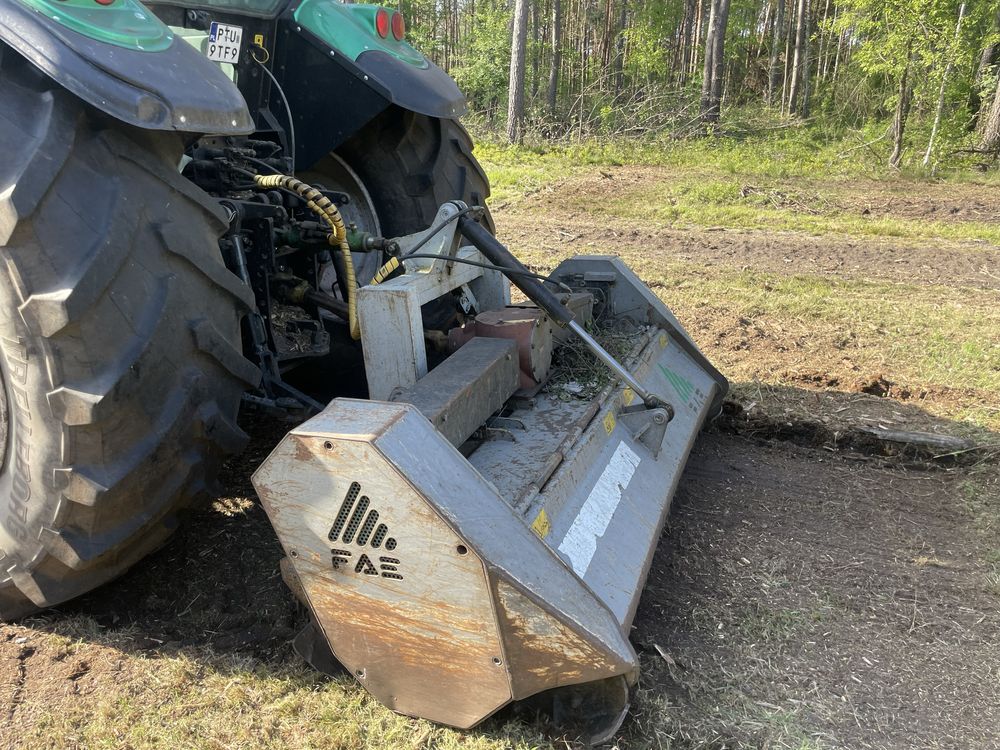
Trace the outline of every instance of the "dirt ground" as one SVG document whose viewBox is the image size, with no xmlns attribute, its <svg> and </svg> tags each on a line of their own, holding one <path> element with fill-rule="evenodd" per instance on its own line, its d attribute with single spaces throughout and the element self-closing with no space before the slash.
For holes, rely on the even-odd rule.
<svg viewBox="0 0 1000 750">
<path fill-rule="evenodd" d="M 533 192 L 525 198 L 498 209 L 498 232 L 512 246 L 559 252 L 567 245 L 591 252 L 633 252 L 637 258 L 654 253 L 657 259 L 677 260 L 787 274 L 806 273 L 853 279 L 870 279 L 1000 289 L 1000 248 L 978 240 L 935 240 L 829 234 L 820 236 L 786 231 L 754 231 L 719 227 L 673 229 L 653 220 L 626 219 L 595 214 L 593 209 L 611 197 L 623 195 L 657 181 L 670 183 L 672 173 L 666 168 L 630 166 L 606 168 L 570 177 Z M 889 187 L 879 182 L 852 181 L 847 185 L 796 181 L 793 189 L 785 189 L 796 198 L 776 201 L 775 207 L 810 213 L 832 212 L 869 218 L 894 218 L 925 222 L 1000 222 L 1000 195 L 997 190 L 964 184 L 905 183 Z M 748 184 L 741 187 L 744 192 L 763 189 Z"/>
<path fill-rule="evenodd" d="M 832 377 L 821 363 L 770 383 L 738 382 L 725 416 L 701 435 L 684 474 L 634 625 L 632 640 L 642 657 L 642 674 L 630 715 L 616 743 L 623 748 L 1000 748 L 1000 544 L 1000 487 L 993 448 L 939 458 L 872 435 L 871 426 L 965 436 L 966 429 L 945 417 L 957 396 L 931 387 L 919 394 L 863 372 L 851 383 Z M 249 475 L 286 428 L 260 419 L 245 419 L 253 440 L 245 453 L 227 464 L 220 497 L 191 511 L 171 543 L 119 580 L 67 606 L 0 629 L 0 747 L 131 747 L 135 741 L 112 732 L 100 743 L 80 728 L 92 721 L 112 722 L 117 711 L 195 711 L 184 686 L 232 668 L 231 685 L 249 671 L 262 679 L 299 680 L 310 690 L 321 690 L 329 679 L 314 675 L 290 650 L 289 640 L 305 620 L 278 576 L 279 547 L 249 482 Z M 955 288 L 1000 289 L 1000 248 L 973 243 L 942 243 L 761 232 L 695 231 L 617 226 L 623 254 L 667 253 L 712 265 L 852 278 L 897 280 Z M 607 242 L 607 233 L 592 215 L 562 209 L 564 195 L 598 196 L 609 180 L 642 180 L 643 169 L 624 169 L 577 178 L 495 212 L 498 224 L 539 253 L 550 247 L 585 252 Z M 963 197 L 946 186 L 895 198 L 874 182 L 853 199 L 862 208 L 950 220 L 1000 221 L 1000 196 Z M 721 317 L 691 329 L 713 356 L 771 357 L 767 348 L 729 346 L 752 334 L 752 324 Z M 478 736 L 496 738 L 512 721 L 545 733 L 546 721 L 514 706 L 465 736 L 472 748 Z M 239 747 L 298 747 L 276 725 Z M 1000 446 L 1000 435 L 978 432 L 978 445 Z M 190 747 L 225 747 L 202 736 L 190 738 Z M 406 747 L 438 747 L 430 739 L 407 741 Z M 973 393 L 961 398 L 994 399 L 997 395 Z M 345 680 L 343 690 L 362 692 Z"/>
</svg>

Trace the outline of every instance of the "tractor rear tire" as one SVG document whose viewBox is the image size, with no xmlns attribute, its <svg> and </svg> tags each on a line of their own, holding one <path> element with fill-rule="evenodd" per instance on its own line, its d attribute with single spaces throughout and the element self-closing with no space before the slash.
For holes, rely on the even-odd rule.
<svg viewBox="0 0 1000 750">
<path fill-rule="evenodd" d="M 68 600 L 113 579 L 164 542 L 175 526 L 174 511 L 212 488 L 223 457 L 242 448 L 246 437 L 235 422 L 242 392 L 259 381 L 259 372 L 241 353 L 240 321 L 253 304 L 253 294 L 225 267 L 217 242 L 228 221 L 216 203 L 177 172 L 184 144 L 177 134 L 137 130 L 96 112 L 0 45 L 0 187 L 0 373 L 4 392 L 0 404 L 0 619 L 13 619 Z"/>
<path fill-rule="evenodd" d="M 444 202 L 462 200 L 470 205 L 485 205 L 490 192 L 487 176 L 473 154 L 472 140 L 463 126 L 456 120 L 434 118 L 394 108 L 388 109 L 337 151 L 360 177 L 371 196 L 384 236 L 391 237 L 406 235 L 427 228 Z M 493 223 L 487 212 L 484 224 L 493 232 Z"/>
</svg>

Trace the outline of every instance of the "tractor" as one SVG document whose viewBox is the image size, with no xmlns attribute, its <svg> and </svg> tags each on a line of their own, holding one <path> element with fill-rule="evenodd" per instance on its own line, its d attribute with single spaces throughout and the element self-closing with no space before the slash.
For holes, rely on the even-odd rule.
<svg viewBox="0 0 1000 750">
<path fill-rule="evenodd" d="M 217 490 L 219 464 L 248 440 L 237 420 L 240 408 L 295 424 L 253 476 L 254 486 L 283 549 L 282 576 L 310 616 L 294 647 L 314 668 L 349 671 L 374 697 L 395 711 L 461 728 L 473 727 L 507 704 L 538 696 L 585 720 L 588 741 L 611 738 L 625 715 L 639 663 L 628 633 L 676 485 L 696 435 L 720 407 L 728 385 L 661 301 L 614 255 L 573 256 L 547 275 L 531 271 L 495 238 L 487 179 L 460 119 L 467 105 L 454 80 L 407 42 L 404 18 L 392 8 L 321 0 L 5 0 L 0 5 L 0 457 L 0 619 L 13 620 L 62 603 L 109 582 L 166 542 L 183 507 Z"/>
</svg>

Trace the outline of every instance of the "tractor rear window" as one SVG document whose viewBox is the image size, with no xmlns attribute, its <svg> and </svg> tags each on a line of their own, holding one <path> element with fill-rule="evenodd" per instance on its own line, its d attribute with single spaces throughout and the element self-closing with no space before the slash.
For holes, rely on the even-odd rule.
<svg viewBox="0 0 1000 750">
<path fill-rule="evenodd" d="M 208 9 L 213 9 L 257 16 L 273 16 L 284 6 L 288 4 L 288 0 L 190 0 L 181 4 L 185 7 Z"/>
</svg>

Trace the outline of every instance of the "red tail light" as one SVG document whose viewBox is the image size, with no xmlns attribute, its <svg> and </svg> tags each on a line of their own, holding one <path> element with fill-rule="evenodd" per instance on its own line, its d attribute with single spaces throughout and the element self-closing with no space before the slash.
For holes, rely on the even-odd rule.
<svg viewBox="0 0 1000 750">
<path fill-rule="evenodd" d="M 375 26 L 377 34 L 382 38 L 386 38 L 388 36 L 390 29 L 390 16 L 388 11 L 383 8 L 379 8 L 375 17 Z"/>
<path fill-rule="evenodd" d="M 401 41 L 405 35 L 405 21 L 401 13 L 397 12 L 394 12 L 391 17 L 391 28 L 393 36 L 397 41 Z"/>
</svg>

